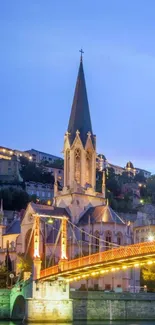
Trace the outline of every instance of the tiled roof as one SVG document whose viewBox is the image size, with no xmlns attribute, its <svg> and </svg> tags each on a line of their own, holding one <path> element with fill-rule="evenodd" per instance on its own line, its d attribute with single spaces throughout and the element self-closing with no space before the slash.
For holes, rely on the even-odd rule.
<svg viewBox="0 0 155 325">
<path fill-rule="evenodd" d="M 9 226 L 5 234 L 5 235 L 14 234 L 19 234 L 21 232 L 21 228 L 20 226 L 21 222 L 18 218 L 17 220 L 13 220 L 13 222 Z"/>
<path fill-rule="evenodd" d="M 34 211 L 39 214 L 55 216 L 63 216 L 70 217 L 69 213 L 68 212 L 65 208 L 49 206 L 45 205 L 36 204 L 32 202 L 31 205 Z"/>
<path fill-rule="evenodd" d="M 78 223 L 79 227 L 81 225 L 88 224 L 90 219 L 90 223 L 99 223 L 101 222 L 106 223 L 110 223 L 125 224 L 125 223 L 122 218 L 119 217 L 118 214 L 115 213 L 110 206 L 98 206 L 96 207 L 90 207 L 83 215 L 80 219 Z"/>
</svg>

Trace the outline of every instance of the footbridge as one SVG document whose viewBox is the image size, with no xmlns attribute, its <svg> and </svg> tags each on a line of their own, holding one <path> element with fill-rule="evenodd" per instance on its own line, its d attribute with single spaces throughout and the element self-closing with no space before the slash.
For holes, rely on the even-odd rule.
<svg viewBox="0 0 155 325">
<path fill-rule="evenodd" d="M 95 276 L 99 277 L 104 275 L 110 272 L 116 272 L 121 270 L 125 270 L 131 267 L 139 268 L 146 264 L 152 265 L 151 264 L 155 263 L 155 241 L 151 242 L 146 242 L 124 246 L 97 253 L 75 259 L 69 261 L 66 259 L 61 260 L 59 264 L 45 269 L 41 270 L 40 275 L 40 279 L 55 278 L 53 277 L 63 276 L 67 282 L 78 281 L 85 278 L 89 278 Z"/>
<path fill-rule="evenodd" d="M 139 268 L 146 264 L 150 265 L 155 263 L 155 241 L 135 244 L 124 246 L 113 245 L 107 250 L 74 259 L 68 260 L 67 253 L 67 226 L 68 220 L 66 216 L 58 217 L 61 221 L 61 252 L 58 264 L 41 270 L 41 261 L 39 249 L 40 245 L 40 218 L 49 217 L 53 216 L 40 215 L 34 215 L 35 220 L 33 229 L 34 247 L 33 272 L 28 282 L 18 282 L 12 290 L 10 298 L 10 315 L 15 319 L 17 314 L 22 315 L 24 310 L 25 320 L 30 321 L 55 321 L 64 322 L 73 320 L 73 302 L 70 298 L 70 282 L 75 282 L 90 279 L 94 277 L 103 277 L 112 272 L 126 271 L 129 268 Z"/>
</svg>

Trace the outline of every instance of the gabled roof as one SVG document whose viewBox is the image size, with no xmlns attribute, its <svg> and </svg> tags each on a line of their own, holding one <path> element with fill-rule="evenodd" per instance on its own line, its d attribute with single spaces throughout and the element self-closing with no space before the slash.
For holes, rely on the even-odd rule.
<svg viewBox="0 0 155 325">
<path fill-rule="evenodd" d="M 5 235 L 16 234 L 20 234 L 21 230 L 21 225 L 20 227 L 21 223 L 21 222 L 18 218 L 17 220 L 13 220 L 13 221 L 6 231 Z"/>
<path fill-rule="evenodd" d="M 83 146 L 85 146 L 87 138 L 87 133 L 90 131 L 93 144 L 94 144 L 94 140 L 91 122 L 91 120 L 88 101 L 86 87 L 84 74 L 82 58 L 81 58 L 78 75 L 75 90 L 73 102 L 71 112 L 68 128 L 68 132 L 70 133 L 69 138 L 69 139 L 71 146 L 76 136 L 77 129 L 80 133 L 80 138 L 82 142 Z"/>
<path fill-rule="evenodd" d="M 108 206 L 103 206 L 91 207 L 85 212 L 81 218 L 78 223 L 79 226 L 85 225 L 91 223 L 91 224 L 98 223 L 108 223 L 125 224 L 125 223 L 122 218 L 121 218 L 115 213 L 111 207 L 107 205 Z"/>
<path fill-rule="evenodd" d="M 34 211 L 34 213 L 36 213 L 44 215 L 44 214 L 46 215 L 53 216 L 51 215 L 56 216 L 65 216 L 70 217 L 70 216 L 68 212 L 65 208 L 49 206 L 45 205 L 36 204 L 32 202 L 31 201 L 31 205 Z"/>
</svg>

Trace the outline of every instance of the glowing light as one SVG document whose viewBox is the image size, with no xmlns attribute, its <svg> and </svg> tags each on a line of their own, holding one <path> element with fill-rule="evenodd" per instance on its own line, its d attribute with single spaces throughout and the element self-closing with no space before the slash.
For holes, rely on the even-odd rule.
<svg viewBox="0 0 155 325">
<path fill-rule="evenodd" d="M 140 203 L 143 204 L 144 202 L 143 198 L 142 200 L 141 198 Z"/>
<path fill-rule="evenodd" d="M 3 149 L 3 152 L 6 152 L 6 149 Z"/>
<path fill-rule="evenodd" d="M 148 239 L 151 243 L 154 239 L 154 236 L 153 235 L 149 235 Z"/>
<path fill-rule="evenodd" d="M 115 268 L 112 268 L 111 270 L 112 272 L 115 271 Z"/>
<path fill-rule="evenodd" d="M 13 151 L 10 151 L 10 155 L 14 154 L 13 153 Z"/>
<path fill-rule="evenodd" d="M 152 261 L 148 261 L 147 264 L 150 265 L 154 263 Z"/>
<path fill-rule="evenodd" d="M 133 266 L 135 267 L 139 267 L 139 263 L 138 263 Z"/>
<path fill-rule="evenodd" d="M 105 273 L 105 270 L 101 270 L 100 272 L 101 274 Z"/>
<path fill-rule="evenodd" d="M 32 160 L 32 156 L 29 156 L 29 160 Z"/>
<path fill-rule="evenodd" d="M 49 224 L 53 224 L 53 219 L 51 217 L 48 221 Z"/>
<path fill-rule="evenodd" d="M 47 202 L 47 205 L 51 205 L 51 201 L 49 199 Z"/>
<path fill-rule="evenodd" d="M 127 269 L 127 265 L 126 267 L 125 265 L 121 268 L 126 269 Z"/>
</svg>

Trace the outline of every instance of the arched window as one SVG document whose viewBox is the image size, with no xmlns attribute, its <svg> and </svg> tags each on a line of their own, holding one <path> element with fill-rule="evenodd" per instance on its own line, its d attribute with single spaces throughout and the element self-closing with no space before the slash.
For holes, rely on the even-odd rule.
<svg viewBox="0 0 155 325">
<path fill-rule="evenodd" d="M 66 154 L 66 181 L 67 187 L 69 185 L 70 173 L 70 151 L 71 150 L 67 149 Z"/>
<path fill-rule="evenodd" d="M 120 247 L 122 244 L 122 233 L 118 232 L 117 237 L 117 243 Z"/>
<path fill-rule="evenodd" d="M 78 148 L 76 148 L 75 151 L 75 180 L 79 185 L 81 181 L 81 150 Z"/>
<path fill-rule="evenodd" d="M 91 184 L 92 182 L 91 175 L 92 177 L 92 153 L 89 151 L 87 151 L 86 154 L 86 183 Z"/>
<path fill-rule="evenodd" d="M 107 230 L 105 239 L 106 241 L 106 249 L 109 249 L 111 245 L 112 239 L 112 235 L 110 231 L 108 231 Z"/>
<path fill-rule="evenodd" d="M 96 231 L 95 234 L 95 252 L 99 252 L 100 244 L 100 238 L 99 240 L 100 236 L 99 231 Z"/>
</svg>

